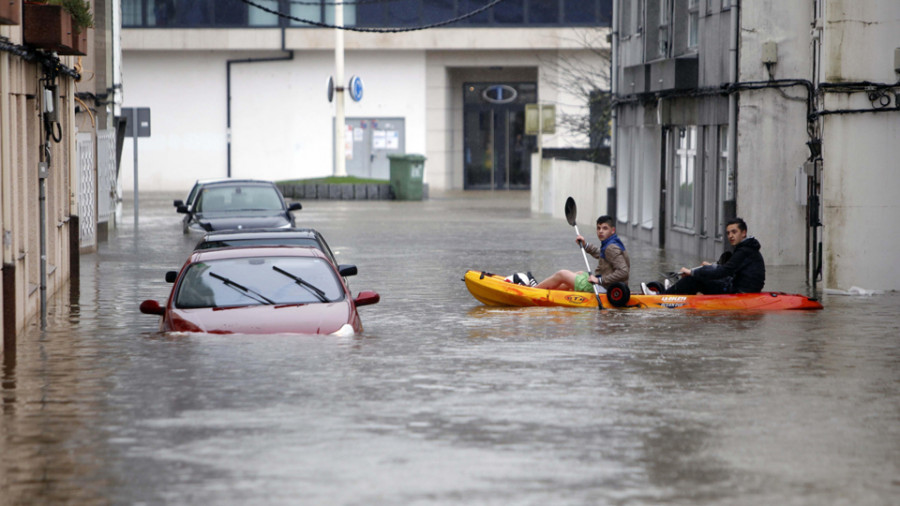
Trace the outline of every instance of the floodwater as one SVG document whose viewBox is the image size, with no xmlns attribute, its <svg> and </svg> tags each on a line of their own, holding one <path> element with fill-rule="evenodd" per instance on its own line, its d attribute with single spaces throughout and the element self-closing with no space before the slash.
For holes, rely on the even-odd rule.
<svg viewBox="0 0 900 506">
<path fill-rule="evenodd" d="M 375 289 L 382 302 L 359 309 L 366 331 L 354 337 L 165 335 L 156 332 L 157 319 L 137 311 L 143 298 L 166 299 L 169 288 L 163 273 L 180 267 L 197 238 L 184 236 L 171 201 L 184 195 L 142 195 L 138 230 L 127 202 L 118 228 L 96 253 L 81 257 L 81 283 L 52 300 L 46 330 L 35 323 L 19 336 L 17 353 L 3 356 L 0 414 L 0 504 L 324 504 L 328 505 L 835 504 L 897 504 L 900 486 L 900 296 L 823 296 L 824 312 L 724 313 L 484 307 L 469 295 L 461 279 L 467 268 L 503 273 L 530 270 L 540 279 L 559 268 L 583 269 L 583 260 L 566 221 L 529 212 L 527 193 L 442 193 L 425 202 L 306 201 L 297 223 L 321 230 L 343 263 L 358 264 L 360 274 L 351 279 L 352 290 Z M 625 239 L 632 259 L 632 288 L 662 271 L 697 263 L 701 259 L 663 254 L 652 246 Z M 766 289 L 808 293 L 801 268 L 770 268 Z M 579 216 L 580 230 L 592 233 L 593 216 Z"/>
</svg>

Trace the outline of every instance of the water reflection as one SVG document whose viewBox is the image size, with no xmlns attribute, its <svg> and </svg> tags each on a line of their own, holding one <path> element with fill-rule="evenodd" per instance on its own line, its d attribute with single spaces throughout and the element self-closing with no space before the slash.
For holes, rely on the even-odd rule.
<svg viewBox="0 0 900 506">
<path fill-rule="evenodd" d="M 198 238 L 183 235 L 169 196 L 143 197 L 140 230 L 133 231 L 130 216 L 97 254 L 83 257 L 79 288 L 53 300 L 46 332 L 32 326 L 20 337 L 17 355 L 3 355 L 0 437 L 0 504 L 62 503 L 371 504 L 693 504 L 707 502 L 750 504 L 891 503 L 898 490 L 900 388 L 899 297 L 827 297 L 825 311 L 772 313 L 583 310 L 566 308 L 492 308 L 478 304 L 459 279 L 470 267 L 504 273 L 531 270 L 537 276 L 584 265 L 566 222 L 528 213 L 527 198 L 499 193 L 440 196 L 425 202 L 305 202 L 297 223 L 320 229 L 342 262 L 360 266 L 352 288 L 379 290 L 382 302 L 359 309 L 366 332 L 353 337 L 157 334 L 157 319 L 137 312 L 141 299 L 164 300 L 171 288 L 163 273 L 179 268 Z M 696 262 L 628 241 L 634 273 L 653 273 Z M 773 267 L 770 288 L 803 293 L 802 269 Z"/>
</svg>

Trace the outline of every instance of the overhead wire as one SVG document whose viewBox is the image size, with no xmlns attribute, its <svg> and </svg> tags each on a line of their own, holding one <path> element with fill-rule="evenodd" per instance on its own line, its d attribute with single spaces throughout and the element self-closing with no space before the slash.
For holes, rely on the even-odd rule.
<svg viewBox="0 0 900 506">
<path fill-rule="evenodd" d="M 305 0 L 288 0 L 288 3 L 294 5 L 321 6 L 339 6 L 346 5 L 351 6 L 355 5 L 385 4 L 404 0 L 360 0 L 345 2 Z"/>
<path fill-rule="evenodd" d="M 372 28 L 348 26 L 339 26 L 307 19 L 297 17 L 283 13 L 277 10 L 266 7 L 251 0 L 237 0 L 243 3 L 285 19 L 323 28 L 338 29 L 349 31 L 368 33 L 400 33 L 424 30 L 434 28 L 450 25 L 477 15 L 483 12 L 506 0 L 492 0 L 485 5 L 479 8 L 462 15 L 446 20 L 421 26 L 401 28 Z"/>
</svg>

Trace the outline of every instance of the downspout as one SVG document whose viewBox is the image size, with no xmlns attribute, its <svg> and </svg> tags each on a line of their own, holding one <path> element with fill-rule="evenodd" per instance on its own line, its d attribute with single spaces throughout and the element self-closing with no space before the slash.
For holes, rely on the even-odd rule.
<svg viewBox="0 0 900 506">
<path fill-rule="evenodd" d="M 226 63 L 226 79 L 227 113 L 226 135 L 227 143 L 227 177 L 232 178 L 231 133 L 231 64 L 251 63 L 281 61 L 289 61 L 294 59 L 294 50 L 286 50 L 285 41 L 285 26 L 281 26 L 281 51 L 289 54 L 281 57 L 265 58 L 229 59 Z"/>
<path fill-rule="evenodd" d="M 811 153 L 812 171 L 811 179 L 808 183 L 807 210 L 807 233 L 808 239 L 806 255 L 808 280 L 811 281 L 813 294 L 815 294 L 818 280 L 822 273 L 822 247 L 818 233 L 818 227 L 822 225 L 820 220 L 821 196 L 819 175 L 822 164 L 821 147 L 821 131 L 818 127 L 822 121 L 821 117 L 817 117 L 814 125 L 810 125 L 812 131 L 815 136 L 808 144 L 812 147 L 818 144 L 818 152 Z M 812 84 L 809 98 L 808 107 L 814 106 L 815 97 L 813 90 L 819 89 L 820 84 L 821 42 L 820 18 L 822 14 L 821 0 L 814 0 L 812 50 Z"/>
<path fill-rule="evenodd" d="M 724 206 L 724 212 L 726 220 L 737 216 L 736 203 L 736 183 L 737 131 L 738 91 L 733 91 L 729 94 L 728 105 L 728 154 L 726 174 L 726 192 Z M 731 38 L 729 50 L 729 64 L 730 72 L 729 81 L 733 87 L 738 81 L 739 73 L 739 57 L 738 52 L 740 37 L 740 0 L 733 0 L 731 11 Z"/>
<path fill-rule="evenodd" d="M 610 144 L 610 166 L 611 186 L 607 192 L 607 214 L 611 216 L 617 216 L 617 210 L 613 206 L 617 207 L 617 196 L 616 192 L 617 184 L 617 131 L 618 67 L 618 46 L 619 42 L 618 38 L 619 32 L 618 28 L 619 24 L 618 13 L 618 1 L 612 1 L 612 17 L 611 70 L 610 74 L 611 82 L 610 86 L 611 121 Z"/>
<path fill-rule="evenodd" d="M 2 269 L 0 273 L 2 280 L 2 324 L 3 347 L 0 351 L 9 360 L 15 357 L 16 335 L 16 318 L 15 261 L 13 246 L 12 180 L 13 174 L 11 158 L 12 145 L 9 110 L 17 106 L 14 96 L 10 91 L 11 71 L 10 58 L 7 53 L 1 53 L 0 58 L 0 101 L 4 102 L 0 110 L 0 218 L 2 229 L 0 233 L 0 243 L 2 243 Z M 14 107 L 6 107 L 9 103 Z"/>
</svg>

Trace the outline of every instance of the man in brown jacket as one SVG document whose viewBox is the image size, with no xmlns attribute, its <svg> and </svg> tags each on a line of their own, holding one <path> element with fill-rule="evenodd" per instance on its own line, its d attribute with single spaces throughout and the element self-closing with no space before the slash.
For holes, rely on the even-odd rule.
<svg viewBox="0 0 900 506">
<path fill-rule="evenodd" d="M 572 290 L 586 292 L 593 292 L 592 283 L 600 285 L 599 290 L 602 294 L 615 282 L 628 283 L 630 271 L 630 259 L 622 242 L 616 234 L 615 223 L 612 217 L 604 215 L 598 218 L 596 232 L 601 243 L 599 247 L 586 242 L 580 234 L 576 238 L 576 243 L 583 245 L 587 253 L 598 259 L 598 265 L 592 276 L 586 272 L 575 272 L 567 270 L 560 270 L 537 285 L 537 288 L 560 290 Z"/>
</svg>

